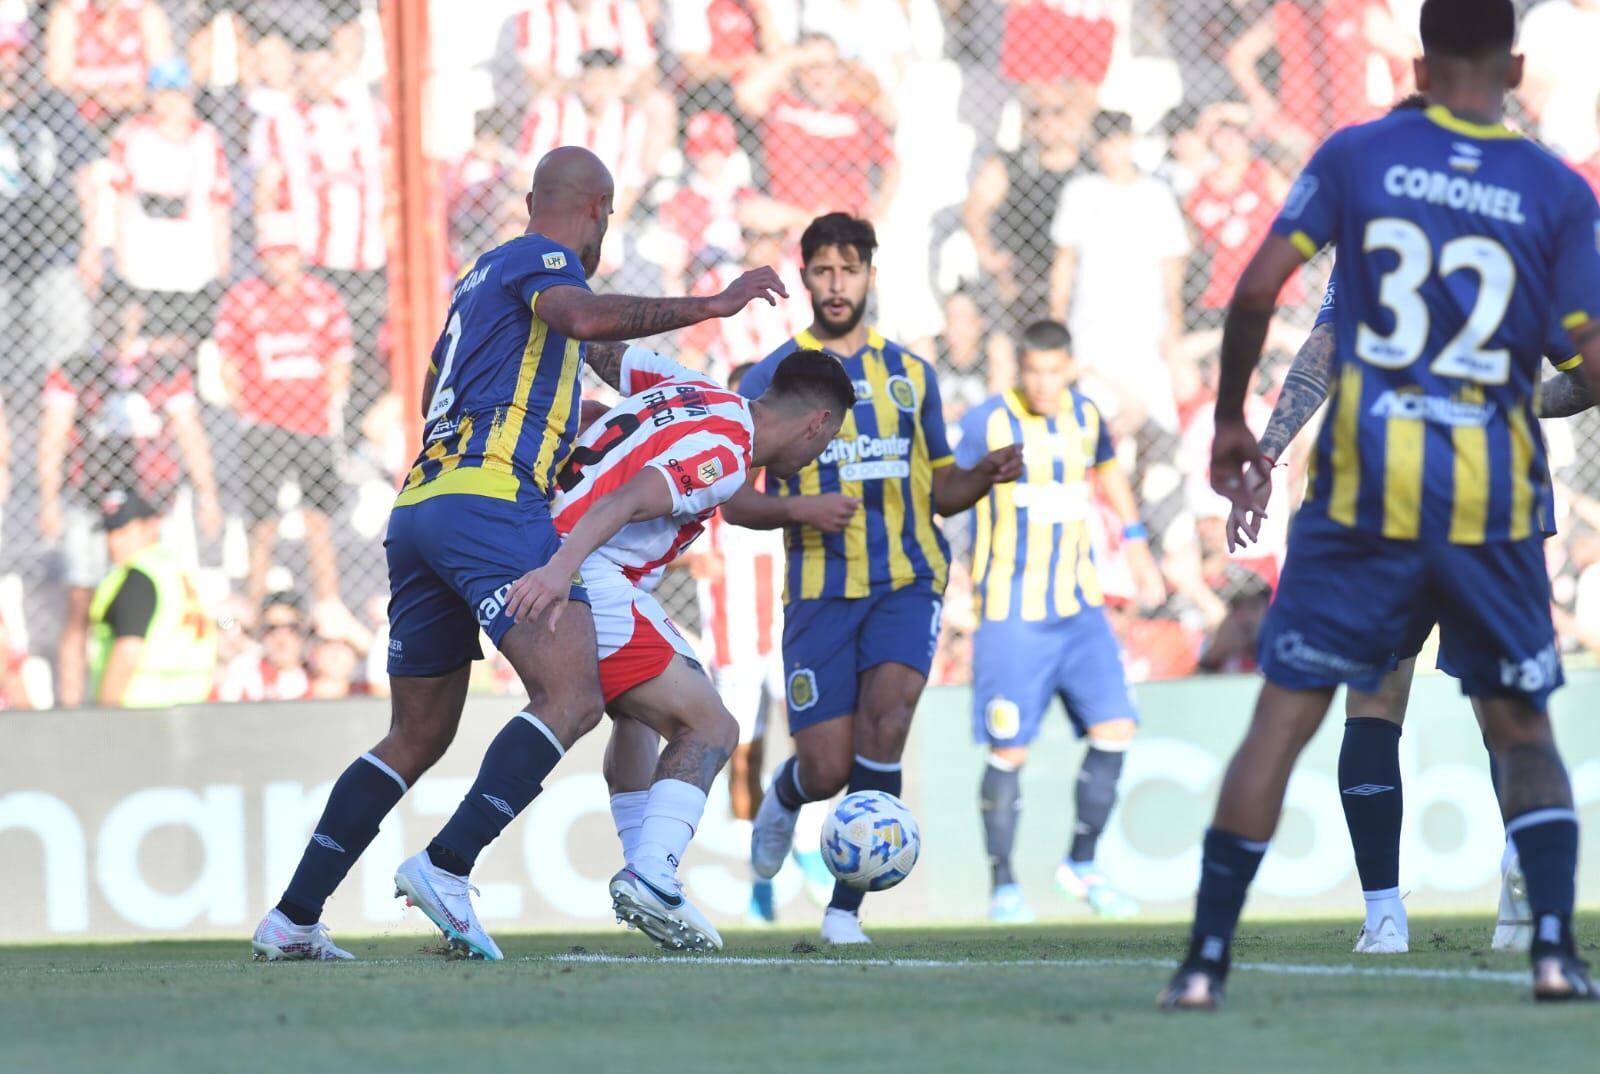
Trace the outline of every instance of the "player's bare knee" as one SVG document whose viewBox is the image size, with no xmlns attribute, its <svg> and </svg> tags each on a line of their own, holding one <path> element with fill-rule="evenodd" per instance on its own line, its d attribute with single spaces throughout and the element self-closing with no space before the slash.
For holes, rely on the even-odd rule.
<svg viewBox="0 0 1600 1074">
<path fill-rule="evenodd" d="M 714 713 L 707 729 L 707 736 L 725 756 L 732 757 L 739 747 L 739 725 L 737 720 L 723 708 Z"/>
<path fill-rule="evenodd" d="M 1019 769 L 1026 763 L 1029 751 L 1027 746 L 991 746 L 989 752 L 989 762 L 1003 768 L 1014 770 Z"/>
<path fill-rule="evenodd" d="M 1107 752 L 1126 752 L 1131 745 L 1137 732 L 1137 724 L 1132 718 L 1107 721 L 1088 730 L 1088 737 L 1090 744 L 1093 748 Z"/>
</svg>

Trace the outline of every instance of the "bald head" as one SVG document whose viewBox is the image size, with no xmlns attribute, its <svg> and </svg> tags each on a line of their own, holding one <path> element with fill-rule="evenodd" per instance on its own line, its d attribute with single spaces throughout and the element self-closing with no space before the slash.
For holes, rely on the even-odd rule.
<svg viewBox="0 0 1600 1074">
<path fill-rule="evenodd" d="M 615 188 L 610 171 L 595 154 L 582 146 L 562 146 L 547 153 L 536 166 L 526 201 L 529 217 L 527 234 L 540 234 L 578 252 L 586 273 L 591 276 L 598 267 L 601 247 L 611 215 Z"/>
</svg>

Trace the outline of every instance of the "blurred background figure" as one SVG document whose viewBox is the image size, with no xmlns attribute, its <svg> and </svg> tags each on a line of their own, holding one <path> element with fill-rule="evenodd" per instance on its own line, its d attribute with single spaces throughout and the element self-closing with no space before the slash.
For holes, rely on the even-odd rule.
<svg viewBox="0 0 1600 1074">
<path fill-rule="evenodd" d="M 256 639 L 259 649 L 239 654 L 225 670 L 218 693 L 222 701 L 293 701 L 310 697 L 312 686 L 306 651 L 309 629 L 299 595 L 281 590 L 266 597 L 256 620 Z"/>
</svg>

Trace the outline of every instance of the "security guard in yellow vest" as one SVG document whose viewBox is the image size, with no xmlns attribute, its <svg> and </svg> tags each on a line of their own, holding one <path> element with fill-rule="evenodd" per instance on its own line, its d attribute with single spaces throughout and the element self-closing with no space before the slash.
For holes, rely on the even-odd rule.
<svg viewBox="0 0 1600 1074">
<path fill-rule="evenodd" d="M 160 544 L 160 513 L 136 493 L 118 491 L 101 505 L 112 570 L 96 589 L 90 607 L 89 661 L 95 701 L 104 706 L 155 708 L 203 702 L 211 695 L 217 657 L 217 639 L 213 621 L 202 605 L 193 581 L 173 554 Z"/>
</svg>

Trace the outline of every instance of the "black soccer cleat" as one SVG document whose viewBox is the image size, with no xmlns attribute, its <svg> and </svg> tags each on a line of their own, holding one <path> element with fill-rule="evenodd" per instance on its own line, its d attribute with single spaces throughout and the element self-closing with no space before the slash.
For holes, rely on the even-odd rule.
<svg viewBox="0 0 1600 1074">
<path fill-rule="evenodd" d="M 1533 999 L 1539 1002 L 1564 1002 L 1569 1001 L 1600 1002 L 1600 992 L 1589 975 L 1587 964 L 1572 953 L 1554 953 L 1540 956 L 1533 960 L 1532 971 Z"/>
<path fill-rule="evenodd" d="M 1225 971 L 1213 963 L 1185 963 L 1174 975 L 1171 981 L 1158 998 L 1158 1008 L 1164 1011 L 1215 1011 L 1223 1006 L 1225 987 Z"/>
</svg>

